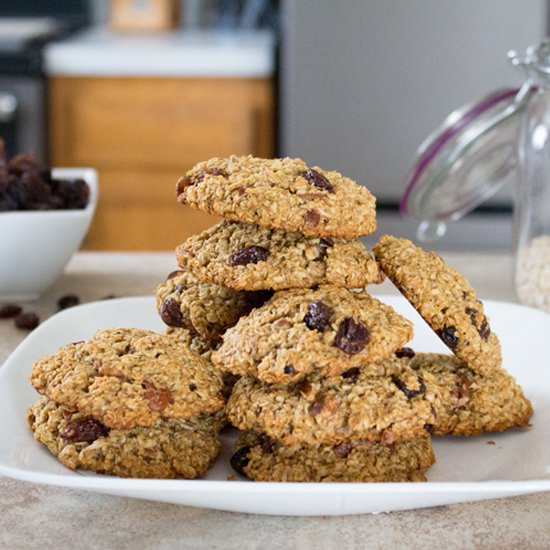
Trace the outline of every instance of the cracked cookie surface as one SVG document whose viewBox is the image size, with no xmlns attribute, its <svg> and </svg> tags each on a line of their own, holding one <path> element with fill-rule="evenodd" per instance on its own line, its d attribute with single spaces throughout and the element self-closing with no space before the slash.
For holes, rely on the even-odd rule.
<svg viewBox="0 0 550 550">
<path fill-rule="evenodd" d="M 218 455 L 221 447 L 218 437 L 218 428 L 215 417 L 197 417 L 184 421 L 172 419 L 158 420 L 150 427 L 138 427 L 127 430 L 110 429 L 90 417 L 63 407 L 43 396 L 39 402 L 30 407 L 27 413 L 27 422 L 34 434 L 34 439 L 42 444 L 69 469 L 86 469 L 97 473 L 136 478 L 185 478 L 190 479 L 203 476 Z"/>
<path fill-rule="evenodd" d="M 327 378 L 320 376 L 312 376 L 298 383 L 289 385 L 269 384 L 247 377 L 241 378 L 236 384 L 226 407 L 226 413 L 231 423 L 239 429 L 263 433 L 287 445 L 298 443 L 336 445 L 349 440 L 360 440 L 380 442 L 389 444 L 402 439 L 413 439 L 427 434 L 427 425 L 432 425 L 435 421 L 431 404 L 425 397 L 425 384 L 415 371 L 403 364 L 401 360 L 394 358 L 363 369 L 353 369 L 338 377 Z M 380 374 L 374 375 L 375 369 Z"/>
<path fill-rule="evenodd" d="M 317 167 L 310 167 L 300 159 L 263 159 L 250 156 L 234 156 L 224 159 L 214 158 L 198 164 L 178 181 L 176 192 L 179 202 L 230 220 L 290 231 L 296 231 L 305 235 L 349 239 L 372 233 L 376 228 L 375 199 L 368 189 L 334 171 L 327 171 Z"/>
<path fill-rule="evenodd" d="M 288 232 L 228 221 L 224 221 L 187 240 L 176 249 L 178 264 L 205 282 L 241 290 L 309 288 L 317 285 L 326 284 L 349 288 L 363 288 L 369 284 L 382 282 L 383 276 L 376 262 L 359 240 L 347 241 L 316 237 L 308 237 L 296 232 Z"/>
<path fill-rule="evenodd" d="M 157 420 L 171 418 L 184 420 L 200 414 L 212 413 L 224 407 L 221 374 L 205 359 L 170 337 L 145 330 L 122 328 L 100 330 L 88 341 L 68 345 L 54 354 L 39 360 L 32 367 L 31 382 L 37 391 L 64 406 L 96 419 L 109 428 L 128 429 L 139 426 L 152 426 Z"/>
<path fill-rule="evenodd" d="M 414 357 L 402 360 L 409 366 L 424 380 L 426 387 L 426 397 L 434 406 L 436 419 L 433 428 L 433 435 L 475 436 L 485 432 L 501 432 L 511 428 L 527 426 L 533 413 L 532 405 L 512 376 L 503 369 L 499 369 L 487 376 L 481 376 L 470 369 L 455 356 L 429 353 L 417 353 Z"/>
<path fill-rule="evenodd" d="M 209 340 L 184 328 L 167 327 L 164 334 L 172 338 L 180 344 L 184 345 L 190 348 L 191 350 L 209 360 L 212 352 L 222 342 L 219 340 Z"/>
<path fill-rule="evenodd" d="M 501 367 L 502 361 L 500 344 L 496 335 L 492 332 L 482 304 L 468 281 L 453 268 L 447 265 L 436 253 L 423 250 L 408 240 L 385 235 L 373 249 L 375 256 L 384 272 L 454 354 L 461 359 L 474 371 L 487 375 Z"/>
<path fill-rule="evenodd" d="M 398 314 L 391 308 L 364 292 L 353 292 L 346 289 L 328 286 L 311 289 L 280 291 L 261 307 L 255 309 L 224 334 L 222 346 L 212 354 L 212 361 L 218 367 L 238 375 L 249 375 L 271 383 L 293 382 L 312 372 L 316 371 L 327 376 L 337 375 L 351 368 L 360 367 L 385 359 L 412 338 L 413 331 L 411 323 Z"/>
<path fill-rule="evenodd" d="M 187 271 L 178 270 L 171 273 L 165 281 L 156 287 L 155 292 L 158 312 L 161 318 L 166 325 L 173 328 L 184 328 L 206 340 L 213 341 L 219 340 L 224 331 L 235 324 L 240 316 L 247 314 L 251 309 L 269 297 L 269 293 L 242 292 L 212 284 L 200 282 L 194 275 Z"/>
<path fill-rule="evenodd" d="M 425 436 L 406 441 L 399 441 L 391 445 L 362 441 L 349 441 L 336 446 L 298 444 L 286 446 L 272 440 L 268 436 L 255 434 L 251 432 L 242 432 L 238 437 L 231 463 L 237 472 L 257 481 L 300 482 L 390 482 L 425 481 L 424 473 L 435 461 L 430 436 Z"/>
</svg>

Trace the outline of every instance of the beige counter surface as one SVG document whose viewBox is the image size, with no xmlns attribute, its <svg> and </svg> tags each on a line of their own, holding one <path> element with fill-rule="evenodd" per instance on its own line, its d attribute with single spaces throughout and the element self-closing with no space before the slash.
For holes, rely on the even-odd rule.
<svg viewBox="0 0 550 550">
<path fill-rule="evenodd" d="M 266 550 L 273 549 L 416 548 L 550 548 L 550 494 L 544 494 L 398 513 L 326 518 L 302 518 L 259 516 L 221 512 L 114 497 L 36 485 L 0 478 L 0 549 L 37 548 L 43 549 L 78 548 L 154 548 Z M 55 312 L 57 299 L 64 294 L 76 292 L 85 303 L 114 293 L 117 297 L 148 294 L 176 264 L 172 254 L 138 254 L 82 253 L 74 257 L 65 274 L 39 303 L 26 306 L 45 318 Z M 514 301 L 510 276 L 511 260 L 506 256 L 452 254 L 445 257 L 469 278 L 481 297 Z M 10 321 L 1 321 L 0 326 L 0 364 L 26 335 L 14 328 Z M 394 293 L 389 283 L 384 283 L 379 292 Z"/>
</svg>

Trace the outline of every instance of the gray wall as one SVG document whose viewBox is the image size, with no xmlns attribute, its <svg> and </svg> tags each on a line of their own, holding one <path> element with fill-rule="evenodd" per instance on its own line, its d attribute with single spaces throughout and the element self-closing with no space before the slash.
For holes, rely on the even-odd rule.
<svg viewBox="0 0 550 550">
<path fill-rule="evenodd" d="M 542 37 L 546 30 L 546 0 L 384 0 L 285 0 L 283 4 L 281 150 L 283 155 L 304 157 L 309 163 L 336 169 L 368 185 L 381 201 L 396 201 L 401 195 L 404 181 L 413 161 L 417 146 L 453 109 L 498 87 L 519 84 L 521 80 L 507 64 L 506 53 L 511 48 L 522 50 Z"/>
</svg>

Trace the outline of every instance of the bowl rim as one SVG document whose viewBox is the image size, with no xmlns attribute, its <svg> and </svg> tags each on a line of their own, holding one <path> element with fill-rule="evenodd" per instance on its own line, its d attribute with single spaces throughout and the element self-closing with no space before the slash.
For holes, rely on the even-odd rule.
<svg viewBox="0 0 550 550">
<path fill-rule="evenodd" d="M 78 178 L 82 179 L 89 185 L 90 193 L 88 203 L 85 208 L 81 209 L 27 210 L 20 210 L 0 212 L 0 220 L 17 217 L 31 217 L 35 219 L 45 216 L 51 217 L 53 215 L 59 217 L 72 218 L 89 217 L 95 212 L 98 196 L 98 181 L 97 172 L 94 168 L 88 167 L 51 167 L 52 176 L 59 179 L 74 179 Z"/>
</svg>

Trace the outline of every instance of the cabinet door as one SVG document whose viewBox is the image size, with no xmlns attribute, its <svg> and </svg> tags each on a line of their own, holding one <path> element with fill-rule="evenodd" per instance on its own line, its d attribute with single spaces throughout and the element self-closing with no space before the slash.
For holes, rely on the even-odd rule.
<svg viewBox="0 0 550 550">
<path fill-rule="evenodd" d="M 161 249 L 172 248 L 188 236 L 214 223 L 215 218 L 177 204 L 174 191 L 176 179 L 197 162 L 215 156 L 223 157 L 233 154 L 273 155 L 273 105 L 272 82 L 268 80 L 234 79 L 196 79 L 76 78 L 61 77 L 52 79 L 50 86 L 50 121 L 53 164 L 57 166 L 92 166 L 98 169 L 100 177 L 100 197 L 97 213 L 86 243 L 87 248 L 110 249 Z"/>
</svg>

